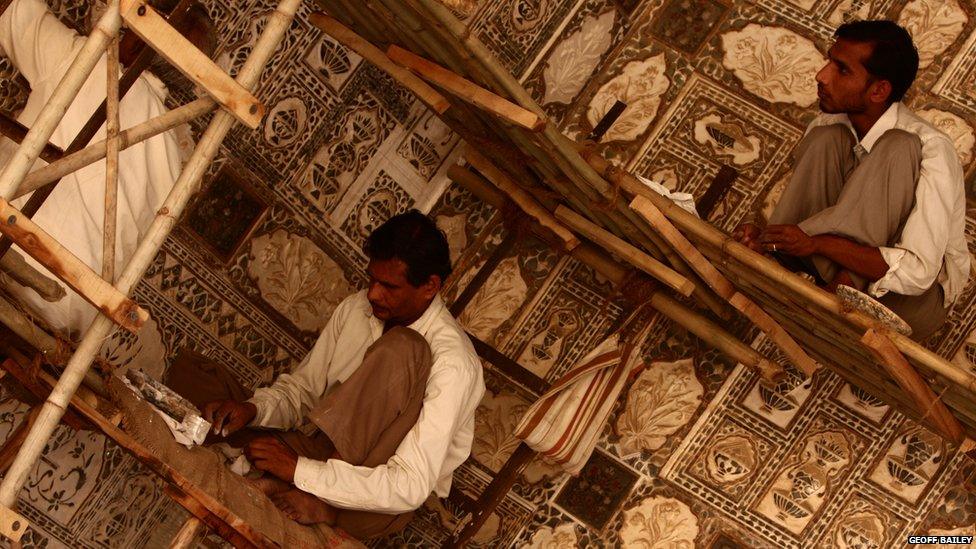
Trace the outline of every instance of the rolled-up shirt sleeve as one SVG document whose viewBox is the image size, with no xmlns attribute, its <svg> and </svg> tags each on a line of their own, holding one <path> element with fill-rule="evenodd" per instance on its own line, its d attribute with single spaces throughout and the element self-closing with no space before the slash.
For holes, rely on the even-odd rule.
<svg viewBox="0 0 976 549">
<path fill-rule="evenodd" d="M 325 391 L 328 371 L 348 304 L 348 299 L 338 307 L 321 333 L 312 349 L 292 373 L 280 375 L 276 381 L 269 387 L 257 389 L 249 401 L 257 406 L 257 414 L 250 425 L 280 429 L 291 429 L 300 426 L 307 412 Z"/>
<path fill-rule="evenodd" d="M 317 461 L 299 457 L 294 482 L 297 487 L 341 508 L 363 510 L 394 514 L 410 511 L 420 507 L 432 491 L 439 478 L 452 438 L 463 420 L 462 415 L 478 381 L 472 370 L 450 365 L 438 367 L 437 359 L 432 369 L 421 413 L 418 421 L 399 445 L 394 456 L 384 464 L 376 467 L 354 466 L 340 460 Z"/>
<path fill-rule="evenodd" d="M 48 9 L 42 0 L 14 0 L 0 18 L 0 54 L 6 55 L 31 85 L 36 86 L 39 81 L 62 73 L 61 68 L 72 61 L 75 41 L 84 39 L 60 22 Z"/>
<path fill-rule="evenodd" d="M 952 144 L 947 138 L 935 137 L 923 145 L 920 175 L 916 190 L 914 207 L 904 225 L 900 239 L 893 246 L 878 248 L 889 267 L 888 271 L 868 288 L 870 294 L 878 298 L 889 292 L 906 295 L 920 295 L 937 282 L 951 233 L 951 223 L 955 216 L 965 215 L 963 211 L 958 211 L 961 204 L 965 204 L 962 168 Z"/>
</svg>

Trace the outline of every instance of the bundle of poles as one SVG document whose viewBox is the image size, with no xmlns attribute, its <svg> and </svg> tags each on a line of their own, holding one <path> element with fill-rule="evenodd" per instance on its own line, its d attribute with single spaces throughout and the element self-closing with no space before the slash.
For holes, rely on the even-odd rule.
<svg viewBox="0 0 976 549">
<path fill-rule="evenodd" d="M 783 366 L 759 354 L 708 317 L 724 321 L 739 313 L 767 335 L 797 371 L 810 376 L 822 365 L 922 423 L 951 442 L 971 450 L 976 427 L 976 376 L 860 311 L 847 309 L 839 297 L 792 273 L 777 262 L 744 247 L 727 234 L 655 192 L 636 177 L 603 159 L 592 144 L 575 142 L 560 132 L 530 94 L 455 14 L 438 0 L 336 0 L 317 2 L 326 13 L 312 14 L 311 21 L 333 38 L 383 70 L 418 97 L 468 143 L 463 156 L 468 166 L 451 167 L 449 176 L 491 204 L 517 206 L 551 242 L 621 286 L 638 276 L 650 290 L 639 294 L 659 311 L 730 357 L 756 370 L 767 381 L 783 376 Z"/>
</svg>

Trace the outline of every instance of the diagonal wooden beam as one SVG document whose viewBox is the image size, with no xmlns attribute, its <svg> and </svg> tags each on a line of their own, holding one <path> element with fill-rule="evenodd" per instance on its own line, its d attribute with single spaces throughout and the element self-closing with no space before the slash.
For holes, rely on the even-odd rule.
<svg viewBox="0 0 976 549">
<path fill-rule="evenodd" d="M 417 97 L 432 110 L 442 115 L 450 106 L 448 100 L 424 81 L 413 73 L 392 61 L 384 52 L 370 42 L 342 24 L 337 20 L 321 12 L 316 12 L 309 15 L 309 21 L 341 44 L 352 50 L 369 62 L 383 70 Z"/>
<path fill-rule="evenodd" d="M 697 248 L 681 234 L 678 230 L 651 201 L 638 195 L 629 206 L 649 223 L 653 228 L 659 232 L 702 278 L 706 283 L 767 334 L 768 336 L 805 375 L 812 375 L 819 367 L 818 363 L 812 359 L 778 323 L 750 299 L 736 290 L 735 286 L 711 264 Z"/>
<path fill-rule="evenodd" d="M 907 396 L 911 398 L 922 421 L 927 422 L 945 439 L 956 444 L 962 443 L 965 437 L 962 426 L 949 410 L 943 401 L 934 392 L 889 338 L 883 333 L 873 329 L 868 329 L 860 340 L 872 353 Z"/>
<path fill-rule="evenodd" d="M 43 265 L 56 276 L 118 325 L 134 334 L 148 319 L 148 313 L 125 295 L 103 279 L 86 264 L 79 259 L 32 221 L 4 200 L 0 199 L 0 232 L 19 245 L 25 252 Z"/>
<path fill-rule="evenodd" d="M 121 15 L 127 26 L 160 55 L 194 82 L 206 90 L 226 110 L 241 122 L 252 129 L 257 129 L 264 114 L 265 108 L 258 99 L 226 73 L 170 24 L 144 0 L 122 0 L 121 5 Z"/>
<path fill-rule="evenodd" d="M 23 124 L 4 113 L 0 112 L 0 134 L 8 138 L 19 145 L 25 138 L 29 130 Z M 63 150 L 55 145 L 49 143 L 44 146 L 39 155 L 41 159 L 48 163 L 51 163 L 61 159 L 64 154 Z"/>
<path fill-rule="evenodd" d="M 521 107 L 441 66 L 396 45 L 391 45 L 387 51 L 387 56 L 396 63 L 412 71 L 424 79 L 449 92 L 456 97 L 481 108 L 511 123 L 533 132 L 542 131 L 546 126 L 546 120 L 535 113 Z"/>
</svg>

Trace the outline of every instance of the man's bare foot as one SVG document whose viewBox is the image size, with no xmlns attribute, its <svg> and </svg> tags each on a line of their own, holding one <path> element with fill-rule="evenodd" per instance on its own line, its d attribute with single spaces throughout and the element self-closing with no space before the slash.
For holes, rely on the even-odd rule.
<svg viewBox="0 0 976 549">
<path fill-rule="evenodd" d="M 297 489 L 293 489 L 271 496 L 272 501 L 289 518 L 299 523 L 307 525 L 320 523 L 335 524 L 336 512 L 333 507 L 311 494 Z"/>
<path fill-rule="evenodd" d="M 264 476 L 254 479 L 248 480 L 264 494 L 270 497 L 290 490 L 292 486 L 284 481 L 270 475 L 265 474 Z"/>
</svg>

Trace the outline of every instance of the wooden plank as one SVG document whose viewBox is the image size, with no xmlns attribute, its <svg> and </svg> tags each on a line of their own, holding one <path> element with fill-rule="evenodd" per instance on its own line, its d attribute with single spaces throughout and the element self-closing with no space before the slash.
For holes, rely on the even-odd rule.
<svg viewBox="0 0 976 549">
<path fill-rule="evenodd" d="M 172 485 L 165 485 L 164 489 L 165 494 L 185 509 L 197 520 L 213 530 L 222 538 L 237 548 L 247 549 L 276 547 L 272 544 L 268 545 L 256 544 L 240 533 L 218 516 L 213 513 L 192 496 Z"/>
<path fill-rule="evenodd" d="M 14 511 L 4 506 L 0 505 L 0 533 L 14 543 L 19 542 L 29 523 L 26 519 Z"/>
<path fill-rule="evenodd" d="M 479 107 L 509 122 L 534 132 L 542 131 L 547 123 L 542 117 L 511 102 L 493 93 L 447 69 L 396 45 L 391 45 L 387 51 L 387 56 L 396 63 L 412 71 L 422 78 L 434 84 L 461 99 Z"/>
<path fill-rule="evenodd" d="M 0 199 L 0 232 L 18 244 L 21 248 L 115 323 L 132 333 L 136 333 L 149 317 L 148 313 L 106 281 L 23 214 L 4 200 Z"/>
<path fill-rule="evenodd" d="M 450 106 L 449 101 L 424 81 L 413 73 L 392 61 L 384 52 L 367 40 L 342 24 L 337 20 L 321 12 L 316 12 L 309 15 L 309 21 L 341 44 L 352 50 L 371 63 L 384 71 L 416 96 L 432 110 L 439 114 L 443 114 Z"/>
<path fill-rule="evenodd" d="M 916 408 L 923 418 L 928 419 L 935 425 L 939 434 L 951 442 L 958 444 L 963 441 L 963 430 L 957 419 L 953 416 L 944 403 L 932 390 L 887 336 L 873 329 L 868 329 L 860 341 L 868 347 L 884 367 L 887 372 L 913 401 Z"/>
<path fill-rule="evenodd" d="M 195 516 L 190 516 L 184 523 L 171 541 L 170 545 L 170 549 L 188 549 L 196 546 L 198 542 L 206 536 L 207 528 L 206 524 L 201 520 Z"/>
<path fill-rule="evenodd" d="M 246 89 L 232 78 L 174 28 L 144 0 L 121 0 L 121 15 L 127 26 L 159 54 L 196 84 L 204 89 L 226 110 L 242 123 L 255 130 L 260 124 L 266 108 Z"/>
<path fill-rule="evenodd" d="M 551 231 L 562 241 L 564 249 L 569 251 L 579 245 L 580 241 L 574 234 L 565 227 L 545 208 L 540 204 L 509 176 L 476 150 L 470 145 L 466 145 L 463 155 L 468 162 L 509 197 L 520 208 L 542 226 Z"/>
<path fill-rule="evenodd" d="M 778 323 L 750 299 L 736 290 L 732 283 L 721 274 L 690 241 L 676 229 L 652 201 L 638 195 L 629 205 L 668 241 L 671 245 L 705 281 L 712 288 L 767 334 L 770 338 L 798 368 L 809 377 L 819 366 Z"/>
<path fill-rule="evenodd" d="M 573 230 L 581 234 L 596 244 L 605 248 L 634 266 L 660 281 L 686 297 L 690 296 L 694 289 L 694 284 L 687 279 L 639 249 L 586 219 L 574 211 L 561 205 L 555 211 L 556 218 L 563 222 Z"/>
</svg>

